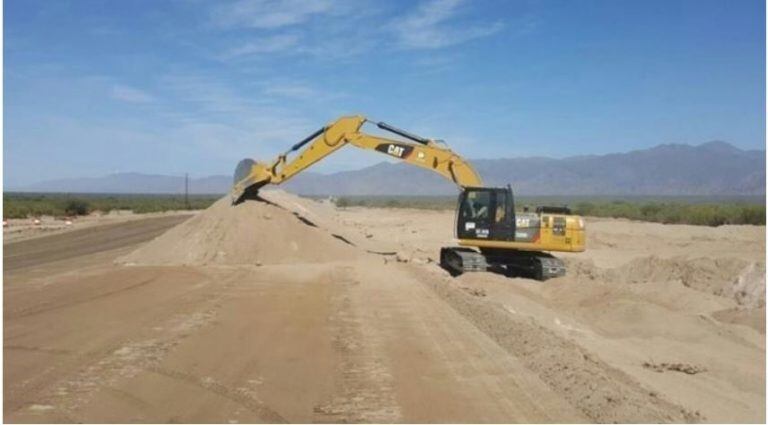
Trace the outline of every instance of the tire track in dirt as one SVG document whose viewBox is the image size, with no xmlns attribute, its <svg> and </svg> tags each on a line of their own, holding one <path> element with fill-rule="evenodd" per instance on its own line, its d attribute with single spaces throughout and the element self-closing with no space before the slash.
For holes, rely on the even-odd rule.
<svg viewBox="0 0 768 425">
<path fill-rule="evenodd" d="M 14 345 L 4 345 L 3 348 L 5 350 L 14 350 L 31 352 L 62 355 L 70 355 L 72 352 L 69 350 L 63 350 L 51 348 L 43 347 L 32 346 Z"/>
<path fill-rule="evenodd" d="M 463 331 L 459 323 L 439 319 L 445 316 L 444 309 L 456 314 L 451 306 L 438 299 L 428 305 L 419 308 L 419 314 L 414 316 L 425 335 L 428 335 L 435 350 L 439 352 L 445 364 L 449 365 L 452 374 L 460 379 L 464 376 L 483 377 L 482 388 L 488 392 L 488 397 L 496 401 L 495 406 L 488 406 L 484 413 L 506 417 L 515 422 L 535 422 L 547 417 L 548 421 L 557 422 L 566 418 L 574 423 L 586 419 L 573 409 L 563 409 L 544 385 L 538 381 L 534 374 L 524 370 L 509 369 L 509 362 L 499 356 L 499 352 L 478 341 L 470 347 L 465 338 L 469 332 Z M 423 285 L 417 285 L 414 291 L 420 293 L 431 294 L 431 290 Z M 450 360 L 457 357 L 456 353 L 463 353 L 463 362 L 459 363 Z M 487 371 L 492 367 L 497 368 L 498 374 L 488 375 Z M 509 382 L 510 375 L 514 377 L 514 385 Z M 467 327 L 475 327 L 469 321 Z M 461 321 L 465 321 L 463 316 L 459 315 Z M 496 342 L 490 342 L 494 347 Z"/>
<path fill-rule="evenodd" d="M 421 282 L 511 354 L 515 356 L 553 390 L 562 396 L 592 420 L 600 423 L 621 422 L 699 422 L 706 418 L 662 398 L 656 393 L 648 390 L 629 376 L 605 363 L 573 342 L 557 335 L 550 330 L 536 323 L 534 319 L 513 317 L 500 305 L 477 299 L 454 286 L 447 279 L 428 274 L 425 270 L 415 267 L 408 267 L 411 273 Z"/>
<path fill-rule="evenodd" d="M 93 296 L 53 305 L 45 304 L 15 311 L 9 311 L 5 319 L 16 319 L 54 311 L 70 307 L 121 294 L 125 292 L 137 289 L 158 281 L 161 277 L 158 275 L 141 281 L 135 284 L 126 286 L 119 289 L 98 294 Z"/>
<path fill-rule="evenodd" d="M 21 414 L 23 409 L 32 405 L 30 400 L 54 407 L 56 416 L 76 417 L 77 408 L 88 402 L 96 389 L 113 387 L 119 379 L 131 378 L 149 367 L 160 363 L 167 353 L 194 331 L 208 324 L 214 317 L 220 301 L 240 278 L 240 274 L 234 273 L 223 280 L 212 278 L 206 283 L 218 283 L 214 285 L 198 285 L 197 288 L 206 288 L 204 293 L 194 292 L 187 293 L 187 300 L 180 303 L 191 311 L 172 315 L 153 330 L 146 332 L 140 327 L 138 336 L 118 335 L 106 341 L 99 347 L 81 354 L 68 354 L 55 364 L 33 378 L 6 389 L 13 397 L 4 399 L 6 414 Z M 146 318 L 147 323 L 158 324 L 156 319 Z"/>
<path fill-rule="evenodd" d="M 361 322 L 359 313 L 355 311 L 347 289 L 351 285 L 358 285 L 351 267 L 336 267 L 331 273 L 329 279 L 346 289 L 332 299 L 335 313 L 330 319 L 334 335 L 332 345 L 341 358 L 337 373 L 342 379 L 337 385 L 336 395 L 329 402 L 314 407 L 315 417 L 314 422 L 331 423 L 367 422 L 372 423 L 393 423 L 401 420 L 401 412 L 395 396 L 393 377 L 383 355 L 382 343 L 372 330 L 366 330 Z"/>
<path fill-rule="evenodd" d="M 219 301 L 227 294 L 227 290 L 239 279 L 239 274 L 234 274 L 216 286 L 217 291 L 206 298 L 202 305 L 198 306 L 193 311 L 175 315 L 162 324 L 155 327 L 161 330 L 161 335 L 122 344 L 99 361 L 82 370 L 74 379 L 68 381 L 63 385 L 67 394 L 75 392 L 81 395 L 74 402 L 64 406 L 66 411 L 75 412 L 78 407 L 89 400 L 90 393 L 94 387 L 99 386 L 111 387 L 120 379 L 132 378 L 143 371 L 158 368 L 165 356 L 185 338 L 195 331 L 207 325 L 215 318 L 216 312 L 220 305 Z M 67 397 L 67 401 L 72 401 L 73 397 Z"/>
<path fill-rule="evenodd" d="M 157 406 L 146 401 L 130 393 L 117 388 L 111 387 L 105 387 L 104 390 L 113 395 L 119 399 L 124 401 L 134 406 L 140 411 L 149 411 L 153 410 L 157 408 Z"/>
<path fill-rule="evenodd" d="M 152 365 L 145 369 L 162 376 L 196 386 L 209 392 L 232 401 L 254 413 L 266 423 L 287 423 L 287 420 L 278 413 L 270 408 L 261 401 L 245 391 L 241 389 L 233 389 L 222 384 L 210 378 L 201 378 L 191 374 L 175 370 Z"/>
<path fill-rule="evenodd" d="M 62 355 L 63 358 L 51 366 L 40 372 L 35 376 L 22 382 L 6 386 L 7 395 L 4 399 L 4 409 L 7 421 L 8 414 L 17 413 L 25 407 L 35 404 L 29 401 L 34 399 L 36 403 L 44 403 L 48 405 L 52 405 L 57 396 L 65 395 L 58 390 L 51 389 L 55 384 L 57 375 L 59 375 L 59 382 L 65 381 L 71 376 L 75 374 L 86 365 L 108 356 L 122 345 L 122 337 L 110 339 L 100 348 L 79 354 L 72 354 Z M 59 410 L 56 414 L 63 414 Z"/>
</svg>

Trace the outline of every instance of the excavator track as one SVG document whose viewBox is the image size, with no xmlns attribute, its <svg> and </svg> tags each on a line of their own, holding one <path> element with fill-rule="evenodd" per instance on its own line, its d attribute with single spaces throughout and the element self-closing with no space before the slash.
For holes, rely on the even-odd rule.
<svg viewBox="0 0 768 425">
<path fill-rule="evenodd" d="M 507 275 L 528 277 L 540 281 L 544 281 L 550 278 L 564 276 L 567 270 L 563 261 L 545 252 L 531 251 L 501 250 L 489 250 L 479 251 L 465 247 L 445 247 L 441 249 L 440 265 L 454 276 L 467 272 L 478 272 L 489 271 L 502 272 Z"/>
</svg>

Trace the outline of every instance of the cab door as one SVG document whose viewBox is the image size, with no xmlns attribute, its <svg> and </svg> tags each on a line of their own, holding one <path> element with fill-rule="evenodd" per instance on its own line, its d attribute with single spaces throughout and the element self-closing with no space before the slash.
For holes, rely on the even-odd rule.
<svg viewBox="0 0 768 425">
<path fill-rule="evenodd" d="M 501 241 L 515 241 L 515 218 L 513 200 L 509 191 L 502 189 L 495 189 L 493 193 L 492 205 L 494 206 L 492 218 L 490 239 Z"/>
<path fill-rule="evenodd" d="M 476 188 L 468 188 L 463 191 L 459 198 L 460 202 L 459 208 L 457 212 L 457 229 L 456 234 L 459 239 L 489 239 L 491 234 L 494 210 L 494 198 L 492 189 Z"/>
</svg>

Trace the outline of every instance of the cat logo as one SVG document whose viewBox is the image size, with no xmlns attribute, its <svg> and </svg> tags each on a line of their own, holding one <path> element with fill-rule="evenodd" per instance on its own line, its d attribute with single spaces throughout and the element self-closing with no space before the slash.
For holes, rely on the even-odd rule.
<svg viewBox="0 0 768 425">
<path fill-rule="evenodd" d="M 383 143 L 376 146 L 375 150 L 389 155 L 395 157 L 399 159 L 407 159 L 414 149 L 412 146 L 407 145 L 403 144 L 389 143 Z"/>
<path fill-rule="evenodd" d="M 396 157 L 400 158 L 402 157 L 404 152 L 404 148 L 400 146 L 392 144 L 390 144 L 387 149 L 387 153 Z"/>
</svg>

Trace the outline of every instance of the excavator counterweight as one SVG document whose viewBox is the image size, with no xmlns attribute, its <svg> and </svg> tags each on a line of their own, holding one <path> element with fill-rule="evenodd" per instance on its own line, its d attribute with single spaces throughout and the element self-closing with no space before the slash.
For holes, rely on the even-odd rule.
<svg viewBox="0 0 768 425">
<path fill-rule="evenodd" d="M 542 251 L 556 251 L 579 252 L 585 248 L 585 232 L 583 220 L 562 210 L 546 208 L 533 213 L 516 213 L 512 188 L 491 188 L 483 186 L 481 178 L 469 163 L 446 146 L 431 139 L 424 138 L 382 122 L 373 123 L 380 129 L 407 140 L 395 140 L 363 132 L 361 128 L 370 121 L 360 115 L 343 117 L 318 130 L 294 145 L 270 163 L 258 162 L 252 159 L 244 159 L 236 167 L 231 195 L 233 204 L 256 197 L 259 189 L 268 184 L 281 184 L 347 144 L 385 154 L 409 164 L 433 171 L 456 184 L 460 189 L 455 233 L 460 247 L 444 247 L 441 252 L 441 265 L 454 274 L 470 271 L 502 269 L 510 273 L 530 275 L 540 280 L 563 275 L 566 267 L 562 261 Z"/>
</svg>

